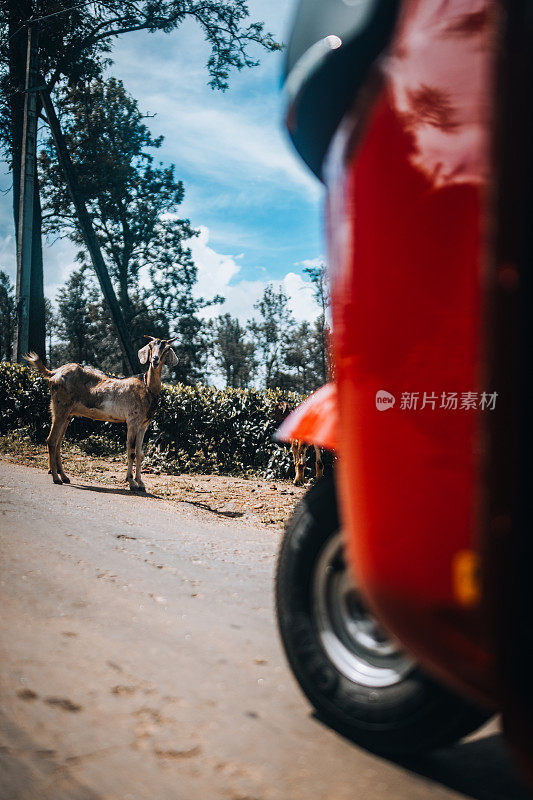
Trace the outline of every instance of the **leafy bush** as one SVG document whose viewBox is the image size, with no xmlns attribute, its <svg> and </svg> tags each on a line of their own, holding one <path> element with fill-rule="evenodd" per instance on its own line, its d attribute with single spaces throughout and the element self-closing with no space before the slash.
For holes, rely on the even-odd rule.
<svg viewBox="0 0 533 800">
<path fill-rule="evenodd" d="M 147 432 L 146 460 L 154 469 L 174 474 L 187 472 L 223 474 L 258 474 L 270 478 L 290 477 L 292 466 L 290 449 L 273 441 L 272 437 L 277 425 L 274 418 L 274 406 L 283 399 L 295 406 L 302 398 L 296 394 L 280 390 L 230 389 L 219 390 L 201 385 L 193 386 L 163 385 L 159 410 Z M 0 434 L 26 427 L 33 441 L 42 443 L 48 434 L 50 423 L 48 386 L 43 378 L 24 365 L 1 363 L 0 368 Z M 78 441 L 87 452 L 94 455 L 114 454 L 125 448 L 126 425 L 98 422 L 77 418 L 69 426 L 67 437 Z M 308 454 L 313 457 L 312 447 Z"/>
<path fill-rule="evenodd" d="M 47 383 L 42 377 L 26 367 L 18 364 L 0 363 L 0 433 L 7 433 L 22 427 L 27 429 L 32 441 L 42 441 L 46 438 L 50 425 L 49 402 L 49 395 Z"/>
</svg>

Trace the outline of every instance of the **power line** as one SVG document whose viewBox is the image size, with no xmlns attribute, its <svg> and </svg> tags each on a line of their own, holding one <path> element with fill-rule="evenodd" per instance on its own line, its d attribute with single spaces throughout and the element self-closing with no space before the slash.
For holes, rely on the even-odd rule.
<svg viewBox="0 0 533 800">
<path fill-rule="evenodd" d="M 29 22 L 33 23 L 42 21 L 69 11 L 84 7 L 93 4 L 95 0 L 86 0 L 85 2 L 77 4 L 43 16 L 30 18 Z"/>
<path fill-rule="evenodd" d="M 86 1 L 69 7 L 65 7 L 56 12 L 38 17 L 31 17 L 25 20 L 23 24 L 0 45 L 1 46 L 5 46 L 19 33 L 30 24 L 42 21 L 70 11 L 90 5 L 94 4 L 94 0 L 84 0 Z"/>
<path fill-rule="evenodd" d="M 3 42 L 2 45 L 8 45 L 11 40 L 12 39 L 25 28 L 28 23 L 26 21 L 25 23 Z"/>
</svg>

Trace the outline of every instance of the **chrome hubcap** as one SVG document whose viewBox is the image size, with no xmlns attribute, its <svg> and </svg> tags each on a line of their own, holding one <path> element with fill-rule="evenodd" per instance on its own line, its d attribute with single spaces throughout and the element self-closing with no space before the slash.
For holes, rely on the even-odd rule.
<svg viewBox="0 0 533 800">
<path fill-rule="evenodd" d="M 345 563 L 342 536 L 340 531 L 326 543 L 317 561 L 313 583 L 313 597 L 314 615 L 321 643 L 330 660 L 343 675 L 355 683 L 370 687 L 388 687 L 400 682 L 413 668 L 413 662 L 403 652 L 400 647 L 380 626 L 366 608 L 359 591 Z"/>
</svg>

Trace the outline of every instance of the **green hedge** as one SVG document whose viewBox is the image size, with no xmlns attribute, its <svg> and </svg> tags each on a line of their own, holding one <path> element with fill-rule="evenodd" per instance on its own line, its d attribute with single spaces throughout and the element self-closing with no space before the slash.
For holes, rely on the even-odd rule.
<svg viewBox="0 0 533 800">
<path fill-rule="evenodd" d="M 275 430 L 274 407 L 281 399 L 296 405 L 302 398 L 291 392 L 230 389 L 220 390 L 204 386 L 163 385 L 161 403 L 146 438 L 146 459 L 153 467 L 175 474 L 186 472 L 230 474 L 256 473 L 269 478 L 282 478 L 294 474 L 289 446 L 276 444 L 271 438 Z M 30 368 L 16 364 L 0 363 L 0 432 L 6 433 L 23 428 L 34 442 L 44 442 L 50 427 L 49 396 L 47 382 Z M 126 426 L 121 424 L 103 423 L 79 418 L 72 421 L 66 436 L 81 443 L 87 451 L 95 455 L 116 452 L 119 445 L 125 448 Z M 310 447 L 310 458 L 314 457 Z"/>
</svg>

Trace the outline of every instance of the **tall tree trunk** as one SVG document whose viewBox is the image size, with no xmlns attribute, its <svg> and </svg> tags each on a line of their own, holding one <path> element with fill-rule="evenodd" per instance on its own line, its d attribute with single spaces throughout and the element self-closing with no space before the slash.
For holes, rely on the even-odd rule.
<svg viewBox="0 0 533 800">
<path fill-rule="evenodd" d="M 29 320 L 29 349 L 35 351 L 46 364 L 46 330 L 44 296 L 44 279 L 42 237 L 42 216 L 36 160 L 35 162 L 36 177 L 34 184 L 32 246 L 31 278 Z M 15 113 L 12 120 L 13 142 L 13 163 L 12 167 L 13 181 L 13 208 L 15 231 L 15 240 L 18 241 L 18 231 L 20 196 L 22 121 L 22 114 L 18 114 L 18 109 L 14 109 Z"/>
<path fill-rule="evenodd" d="M 27 18 L 31 17 L 32 5 L 26 0 L 11 5 L 10 20 L 10 33 L 9 64 L 11 83 L 13 92 L 10 99 L 11 117 L 11 149 L 13 185 L 13 208 L 15 235 L 16 243 L 18 239 L 22 142 L 23 128 L 25 74 L 26 62 L 27 33 L 25 26 L 20 30 L 22 23 L 21 13 Z M 36 165 L 35 161 L 36 179 L 34 183 L 32 251 L 29 322 L 29 349 L 38 353 L 42 360 L 46 363 L 46 330 L 44 300 L 44 285 L 42 239 L 42 218 Z"/>
<path fill-rule="evenodd" d="M 35 160 L 35 172 L 33 212 L 32 254 L 31 273 L 30 311 L 29 324 L 29 349 L 37 353 L 42 359 L 46 360 L 46 327 L 44 293 L 43 258 L 42 241 L 42 217 L 36 159 Z"/>
<path fill-rule="evenodd" d="M 22 14 L 27 19 L 31 14 L 31 4 L 26 0 L 20 0 L 20 2 L 9 4 L 9 66 L 11 95 L 9 100 L 11 117 L 11 164 L 13 179 L 13 207 L 16 236 L 18 231 L 20 188 L 20 181 L 23 123 L 25 76 L 27 41 L 26 29 L 22 26 Z"/>
<path fill-rule="evenodd" d="M 13 186 L 13 209 L 15 233 L 15 239 L 18 240 L 19 209 L 20 199 L 21 162 L 22 146 L 24 97 L 22 90 L 24 86 L 23 75 L 20 71 L 20 64 L 23 63 L 24 53 L 21 49 L 13 46 L 10 53 L 10 67 L 11 83 L 13 87 L 17 87 L 19 91 L 14 89 L 10 99 L 11 117 L 11 163 Z M 19 39 L 18 35 L 15 40 Z"/>
</svg>

